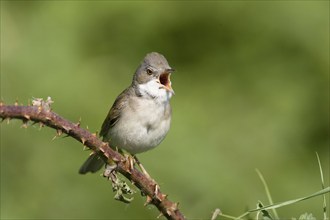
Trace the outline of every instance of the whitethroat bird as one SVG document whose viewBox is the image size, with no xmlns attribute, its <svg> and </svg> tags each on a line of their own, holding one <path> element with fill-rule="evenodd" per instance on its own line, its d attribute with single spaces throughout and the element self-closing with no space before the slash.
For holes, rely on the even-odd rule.
<svg viewBox="0 0 330 220">
<path fill-rule="evenodd" d="M 146 55 L 134 75 L 131 85 L 120 94 L 116 99 L 102 125 L 100 136 L 103 137 L 103 141 L 109 142 L 111 147 L 121 149 L 126 151 L 133 155 L 150 150 L 159 145 L 169 131 L 171 120 L 171 112 L 170 99 L 175 94 L 171 86 L 170 75 L 174 70 L 169 65 L 165 57 L 159 53 L 153 52 Z M 84 174 L 88 172 L 96 172 L 105 164 L 98 154 L 94 153 L 86 161 L 78 172 Z"/>
</svg>

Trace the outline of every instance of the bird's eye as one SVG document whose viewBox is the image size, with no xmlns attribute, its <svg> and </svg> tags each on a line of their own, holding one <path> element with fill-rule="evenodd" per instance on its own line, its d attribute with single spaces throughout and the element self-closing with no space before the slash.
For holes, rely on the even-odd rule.
<svg viewBox="0 0 330 220">
<path fill-rule="evenodd" d="M 147 69 L 146 71 L 148 75 L 151 75 L 153 73 L 152 69 L 148 68 Z"/>
</svg>

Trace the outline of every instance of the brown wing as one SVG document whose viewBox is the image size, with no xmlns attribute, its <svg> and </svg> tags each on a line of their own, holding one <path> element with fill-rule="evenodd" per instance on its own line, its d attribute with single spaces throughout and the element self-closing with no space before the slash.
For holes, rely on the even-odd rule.
<svg viewBox="0 0 330 220">
<path fill-rule="evenodd" d="M 102 125 L 101 131 L 100 134 L 101 137 L 105 137 L 110 129 L 117 123 L 120 118 L 122 109 L 126 106 L 128 101 L 128 97 L 127 95 L 131 92 L 130 89 L 131 88 L 128 88 L 125 90 L 118 96 L 110 110 Z"/>
</svg>

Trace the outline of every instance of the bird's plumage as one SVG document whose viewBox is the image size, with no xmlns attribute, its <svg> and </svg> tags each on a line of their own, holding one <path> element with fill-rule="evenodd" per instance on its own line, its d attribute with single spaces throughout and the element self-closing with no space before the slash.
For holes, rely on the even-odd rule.
<svg viewBox="0 0 330 220">
<path fill-rule="evenodd" d="M 128 100 L 127 93 L 132 92 L 128 90 L 130 89 L 128 88 L 127 88 L 117 97 L 114 103 L 109 112 L 102 125 L 100 133 L 100 136 L 103 137 L 106 135 L 110 128 L 114 126 L 116 124 L 120 117 L 120 113 L 122 110 L 127 104 Z"/>
<path fill-rule="evenodd" d="M 165 137 L 170 127 L 171 119 L 171 112 L 170 99 L 174 93 L 171 86 L 170 75 L 173 70 L 169 65 L 164 56 L 158 53 L 154 52 L 146 55 L 134 74 L 132 84 L 120 94 L 115 101 L 102 125 L 100 136 L 102 136 L 104 141 L 109 142 L 111 147 L 125 150 L 133 155 L 139 153 L 149 150 L 157 146 Z M 89 171 L 94 172 L 101 168 L 103 162 L 97 154 L 92 154 L 88 160 L 84 163 L 79 172 L 84 173 Z"/>
</svg>

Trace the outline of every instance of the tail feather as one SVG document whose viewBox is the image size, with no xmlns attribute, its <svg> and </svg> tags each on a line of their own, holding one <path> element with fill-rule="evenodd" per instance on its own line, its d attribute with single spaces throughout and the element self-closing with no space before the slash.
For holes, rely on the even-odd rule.
<svg viewBox="0 0 330 220">
<path fill-rule="evenodd" d="M 102 165 L 103 167 L 105 163 L 104 162 L 100 156 L 96 154 L 93 154 L 88 157 L 88 158 L 84 163 L 79 170 L 80 175 L 81 174 L 85 174 L 89 172 L 95 173 L 96 172 L 102 168 Z"/>
</svg>

